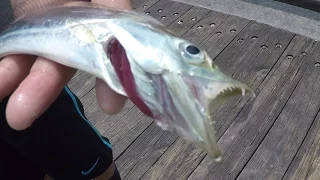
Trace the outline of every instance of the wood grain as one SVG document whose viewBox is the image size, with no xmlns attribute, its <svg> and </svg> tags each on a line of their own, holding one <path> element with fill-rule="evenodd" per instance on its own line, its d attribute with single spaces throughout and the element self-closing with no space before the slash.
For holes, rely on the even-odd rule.
<svg viewBox="0 0 320 180">
<path fill-rule="evenodd" d="M 287 48 L 274 67 L 256 91 L 257 97 L 254 101 L 250 101 L 243 109 L 220 139 L 219 144 L 223 152 L 224 159 L 221 164 L 215 164 L 207 156 L 194 172 L 189 179 L 235 179 L 249 160 L 258 147 L 281 112 L 304 73 L 306 68 L 306 64 L 300 56 L 300 53 L 307 51 L 312 44 L 312 40 L 303 37 L 295 36 Z"/>
<path fill-rule="evenodd" d="M 320 149 L 319 151 L 320 135 L 320 123 L 319 110 L 317 110 L 317 115 L 314 120 L 306 137 L 304 137 L 304 141 L 295 156 L 289 167 L 286 172 L 285 176 L 282 178 L 285 180 L 291 179 L 292 180 L 298 180 L 303 179 L 314 180 L 319 179 L 320 175 L 319 158 Z M 311 67 L 313 80 L 311 80 L 310 85 L 306 86 L 317 86 L 318 82 L 317 80 L 319 76 L 315 76 L 319 71 L 320 69 Z M 320 58 L 320 52 L 318 47 L 318 52 L 315 51 L 316 55 L 310 54 L 312 57 L 310 66 L 313 66 L 313 62 L 319 62 Z M 299 120 L 303 123 L 307 118 L 304 117 Z M 308 94 L 314 94 L 317 90 L 310 92 L 309 90 Z M 317 101 L 313 104 L 309 104 L 309 106 L 317 105 Z M 303 114 L 309 112 L 308 108 Z M 301 94 L 305 96 L 305 93 Z M 319 48 L 319 42 L 318 45 Z M 305 115 L 308 116 L 308 114 Z"/>
<path fill-rule="evenodd" d="M 238 179 L 250 179 L 259 177 L 261 179 L 281 179 L 298 150 L 318 112 L 320 107 L 320 84 L 316 78 L 320 76 L 320 71 L 314 65 L 314 60 L 319 51 L 320 45 L 319 43 L 314 43 L 305 50 L 312 55 L 306 56 L 297 54 L 296 58 L 302 59 L 303 65 L 301 68 L 303 75 L 297 86 L 294 89 L 294 91 L 269 131 L 255 153 L 242 172 Z"/>
</svg>

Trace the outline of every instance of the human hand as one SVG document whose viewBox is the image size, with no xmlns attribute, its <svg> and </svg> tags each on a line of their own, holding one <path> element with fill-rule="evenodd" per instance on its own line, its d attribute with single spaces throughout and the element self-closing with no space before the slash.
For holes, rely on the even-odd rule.
<svg viewBox="0 0 320 180">
<path fill-rule="evenodd" d="M 42 57 L 38 57 L 27 55 L 12 55 L 6 57 L 0 61 L 0 100 L 11 94 L 6 109 L 6 116 L 8 123 L 13 129 L 22 130 L 32 125 L 33 121 L 38 117 L 53 103 L 69 80 L 73 77 L 76 72 L 76 70 L 51 61 Z M 107 113 L 116 113 L 122 110 L 127 98 L 112 91 L 102 80 L 98 79 L 96 81 L 96 91 L 98 103 L 103 111 Z M 72 0 L 11 0 L 11 3 L 14 10 L 14 15 L 17 18 L 27 15 L 31 12 L 41 8 L 58 5 Z M 92 0 L 92 2 L 108 6 L 128 9 L 132 9 L 131 2 L 130 0 L 120 0 L 116 1 L 110 0 Z M 87 1 L 85 0 L 77 0 L 80 1 Z"/>
</svg>

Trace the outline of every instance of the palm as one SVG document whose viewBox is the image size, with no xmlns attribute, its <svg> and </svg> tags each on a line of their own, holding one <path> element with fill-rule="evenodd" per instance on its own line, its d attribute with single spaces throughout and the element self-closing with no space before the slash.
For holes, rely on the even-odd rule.
<svg viewBox="0 0 320 180">
<path fill-rule="evenodd" d="M 24 129 L 30 126 L 34 120 L 44 112 L 54 101 L 58 96 L 64 87 L 76 72 L 76 70 L 62 65 L 41 57 L 37 57 L 26 55 L 16 55 L 5 57 L 0 63 L 0 100 L 9 95 L 11 95 L 7 105 L 6 114 L 7 119 L 10 126 L 15 129 L 20 130 Z M 98 79 L 96 86 L 97 96 L 100 107 L 107 113 L 115 113 L 120 111 L 123 107 L 126 98 L 114 92 L 104 83 Z M 18 18 L 27 15 L 27 14 L 45 6 L 52 6 L 71 1 L 69 0 L 48 0 L 44 2 L 43 0 L 11 0 L 12 5 L 15 17 Z M 109 5 L 108 1 L 112 2 L 112 0 L 97 0 L 94 2 L 98 3 L 104 1 L 104 5 Z M 131 8 L 129 5 L 121 5 L 125 7 Z M 116 4 L 113 6 L 120 6 Z"/>
</svg>

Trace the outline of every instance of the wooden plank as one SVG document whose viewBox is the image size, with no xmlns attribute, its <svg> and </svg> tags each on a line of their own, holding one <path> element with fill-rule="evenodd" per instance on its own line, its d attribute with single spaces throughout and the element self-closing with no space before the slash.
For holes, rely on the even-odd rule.
<svg viewBox="0 0 320 180">
<path fill-rule="evenodd" d="M 171 25 L 168 26 L 169 29 L 175 33 L 175 35 L 181 37 L 186 33 L 200 21 L 204 16 L 208 15 L 212 11 L 208 9 L 197 7 L 193 7 L 185 13 L 174 21 Z M 178 16 L 177 14 L 176 16 Z"/>
<path fill-rule="evenodd" d="M 133 3 L 133 7 L 135 10 L 142 11 L 146 10 L 158 2 L 160 1 L 158 0 L 133 0 L 132 3 Z"/>
<path fill-rule="evenodd" d="M 249 20 L 234 16 L 229 16 L 213 33 L 200 44 L 202 48 L 206 50 L 209 55 L 213 58 L 214 58 L 235 38 L 238 33 L 248 25 L 250 21 Z M 235 30 L 235 32 L 231 31 Z"/>
<path fill-rule="evenodd" d="M 138 153 L 139 155 L 135 154 L 135 156 L 131 156 L 131 160 L 128 160 L 129 155 L 126 155 L 127 159 L 120 159 L 116 161 L 116 164 L 122 167 L 126 164 L 125 170 L 124 174 L 125 178 L 134 179 L 138 178 L 142 175 L 142 179 L 147 178 L 147 179 L 152 177 L 152 179 L 158 178 L 162 179 L 167 177 L 163 176 L 169 176 L 173 173 L 176 168 L 172 167 L 175 166 L 176 167 L 176 162 L 172 163 L 172 161 L 163 160 L 168 162 L 166 167 L 162 166 L 162 163 L 158 161 L 149 171 L 148 168 L 140 168 L 141 162 L 140 158 L 145 152 L 143 151 Z M 170 154 L 171 151 L 177 152 L 173 155 L 180 154 L 179 161 L 186 161 L 184 162 L 180 162 L 183 167 L 179 167 L 179 169 L 176 174 L 173 174 L 173 176 L 184 178 L 186 178 L 190 173 L 197 165 L 201 160 L 196 153 L 204 157 L 204 153 L 196 148 L 192 145 L 183 140 L 180 139 L 172 145 L 166 154 Z M 154 162 L 146 162 L 151 165 L 163 154 L 155 152 L 153 153 L 148 153 L 142 156 L 147 159 Z M 190 12 L 193 12 L 193 8 L 192 8 L 180 18 L 178 18 L 178 22 L 181 19 L 190 19 L 195 16 Z M 133 145 L 123 154 L 129 154 L 136 153 L 135 144 L 141 141 L 133 142 Z M 236 26 L 232 23 L 239 25 L 238 21 L 229 20 L 222 25 L 231 27 Z M 182 152 L 186 156 L 190 155 L 190 152 L 194 150 L 196 156 L 192 157 L 196 159 L 184 158 Z M 175 141 L 170 142 L 166 142 L 165 138 L 168 138 L 165 136 L 159 138 L 159 140 L 167 144 L 171 145 Z M 125 163 L 129 161 L 138 162 L 137 164 L 133 163 L 129 165 Z M 159 164 L 163 167 L 160 169 L 156 168 Z M 128 175 L 126 175 L 127 169 L 131 169 Z M 203 12 L 197 10 L 199 8 L 194 8 L 196 11 L 195 12 Z M 170 138 L 170 140 L 174 139 L 174 140 L 178 137 L 175 134 L 175 138 Z M 144 133 L 138 139 L 145 137 Z M 149 128 L 153 128 L 151 125 L 146 132 L 149 132 Z M 145 141 L 148 146 L 150 141 Z M 189 28 L 190 26 L 184 26 L 184 28 Z M 160 132 L 166 134 L 168 132 Z M 205 15 L 204 12 L 200 14 Z M 190 25 L 197 24 L 198 23 L 194 23 Z M 185 31 L 182 28 L 181 31 Z M 183 143 L 186 146 L 182 146 Z M 158 169 L 155 172 L 154 169 Z M 234 33 L 238 34 L 239 32 Z M 198 37 L 200 36 L 198 33 Z"/>
<path fill-rule="evenodd" d="M 320 83 L 317 81 L 320 74 L 319 68 L 314 67 L 315 58 L 319 51 L 320 43 L 313 43 L 306 51 L 310 52 L 308 56 L 301 55 L 296 58 L 301 58 L 307 66 L 304 71 L 303 76 L 289 100 L 272 127 L 253 156 L 239 176 L 238 179 L 249 179 L 253 178 L 266 179 L 281 179 L 285 173 L 291 162 L 298 150 L 318 112 L 320 107 Z"/>
<path fill-rule="evenodd" d="M 252 23 L 248 28 L 249 30 L 244 30 L 244 33 L 238 35 L 229 47 L 226 48 L 223 53 L 216 58 L 216 62 L 225 73 L 233 76 L 234 78 L 246 83 L 255 90 L 269 73 L 292 39 L 294 35 L 290 33 L 261 24 Z M 234 97 L 223 105 L 213 114 L 213 118 L 216 120 L 217 138 L 220 138 L 247 103 L 250 99 L 250 97 Z M 243 42 L 242 43 L 238 42 L 240 38 Z M 268 49 L 263 49 L 264 45 Z M 256 30 L 253 29 L 254 26 Z"/>
<path fill-rule="evenodd" d="M 187 4 L 171 1 L 166 0 L 162 0 L 160 1 L 148 9 L 144 11 L 147 14 L 153 17 L 162 23 L 167 26 L 174 22 L 174 21 L 194 6 Z"/>
<path fill-rule="evenodd" d="M 319 156 L 320 150 L 319 152 L 320 145 L 319 147 L 320 139 L 320 115 L 318 111 L 318 114 L 313 123 L 309 131 L 309 132 L 295 157 L 283 178 L 285 180 L 289 179 L 294 180 L 306 179 L 311 180 L 315 180 L 319 178 L 320 177 L 320 173 L 319 162 L 320 161 Z M 316 63 L 320 61 L 320 52 L 318 51 L 318 55 L 315 59 Z M 313 71 L 319 71 L 318 67 Z M 318 77 L 315 77 L 314 81 L 317 81 Z M 314 84 L 315 84 L 319 82 L 314 82 Z M 304 120 L 306 118 L 303 118 L 303 122 Z"/>
<path fill-rule="evenodd" d="M 256 89 L 257 98 L 247 104 L 220 139 L 218 143 L 223 153 L 223 162 L 218 164 L 213 162 L 210 158 L 206 157 L 198 167 L 188 179 L 192 180 L 193 179 L 235 179 L 242 169 L 246 164 L 261 142 L 287 102 L 306 69 L 306 63 L 303 62 L 304 58 L 300 57 L 301 52 L 308 51 L 309 47 L 312 46 L 312 40 L 299 36 L 295 36 L 284 53 L 274 66 L 274 67 L 260 86 Z"/>
<path fill-rule="evenodd" d="M 165 152 L 151 168 L 141 177 L 141 180 L 169 179 L 181 180 L 186 179 L 189 175 L 197 166 L 201 162 L 202 158 L 205 154 L 203 151 L 199 151 L 199 149 L 181 138 L 178 138 Z"/>
<path fill-rule="evenodd" d="M 69 81 L 68 86 L 72 91 L 72 92 L 76 94 L 79 99 L 80 99 L 86 95 L 88 93 L 95 88 L 95 77 L 89 74 L 82 71 L 77 71 L 77 72 L 71 80 Z"/>
<path fill-rule="evenodd" d="M 147 179 L 155 176 L 154 172 L 157 171 L 161 174 L 160 179 L 167 179 L 167 177 L 173 178 L 178 177 L 188 177 L 193 170 L 195 168 L 205 155 L 200 149 L 196 148 L 189 144 L 188 148 L 182 148 L 172 153 L 171 150 L 178 148 L 179 144 L 183 140 L 179 138 L 168 150 L 150 170 L 144 177 Z M 265 36 L 271 30 L 266 25 L 260 24 L 256 24 L 253 22 L 237 36 L 245 38 L 245 37 L 260 36 Z M 239 50 L 248 53 L 246 54 L 251 54 L 252 46 L 245 43 L 235 45 L 234 43 L 230 43 L 230 46 L 237 46 Z M 251 71 L 250 76 L 255 79 L 260 74 L 259 70 L 259 62 L 256 66 L 252 66 L 246 70 Z M 284 35 L 283 30 L 274 38 L 279 40 L 279 37 L 283 37 L 284 47 L 289 43 L 293 35 Z M 253 60 L 260 59 L 253 55 L 252 58 L 243 58 L 239 54 L 239 61 L 248 61 L 242 64 L 245 67 L 249 67 Z M 254 40 L 250 42 L 254 44 L 260 41 L 260 44 L 264 44 L 274 34 L 274 32 L 269 34 L 268 35 L 265 41 L 263 37 L 261 40 Z M 234 72 L 229 72 L 230 74 L 234 73 L 238 69 L 241 64 L 234 63 L 228 67 L 235 69 Z M 271 60 L 276 61 L 283 51 L 282 51 L 269 54 L 277 54 L 278 56 Z M 268 59 L 269 55 L 261 53 L 260 46 L 257 46 L 258 52 L 260 52 L 262 56 L 266 56 Z M 177 159 L 179 159 L 184 162 L 177 162 Z M 179 168 L 177 170 L 176 164 L 179 164 Z M 195 155 L 195 157 L 190 157 L 190 154 Z M 233 40 L 237 43 L 237 37 Z M 185 161 L 185 159 L 189 159 L 189 162 Z M 217 60 L 220 59 L 218 55 Z M 234 58 L 235 62 L 238 60 Z M 228 107 L 230 112 L 231 108 Z M 243 76 L 244 79 L 247 76 Z M 223 66 L 223 64 L 219 64 Z M 232 67 L 236 66 L 236 68 Z M 252 31 L 249 33 L 247 32 Z M 165 164 L 166 166 L 162 165 Z M 262 62 L 265 63 L 265 61 Z M 196 158 L 197 159 L 191 159 Z"/>
<path fill-rule="evenodd" d="M 214 11 L 210 11 L 210 12 L 200 19 L 200 21 L 198 22 L 185 33 L 182 37 L 187 39 L 192 42 L 192 43 L 199 44 L 205 40 L 209 35 L 213 34 L 216 29 L 230 16 L 225 14 L 224 14 Z M 198 35 L 201 34 L 201 36 Z"/>
<path fill-rule="evenodd" d="M 164 131 L 160 128 L 153 122 L 132 144 L 128 148 L 115 162 L 120 172 L 122 178 L 130 180 L 139 179 L 158 159 L 167 149 L 176 138 L 177 136 L 176 134 Z"/>
<path fill-rule="evenodd" d="M 318 113 L 317 117 L 312 125 L 310 130 L 303 143 L 302 146 L 291 164 L 285 175 L 282 179 L 285 180 L 299 180 L 303 179 L 308 180 L 317 180 L 320 176 L 320 169 L 319 165 L 320 157 L 320 113 Z"/>
</svg>

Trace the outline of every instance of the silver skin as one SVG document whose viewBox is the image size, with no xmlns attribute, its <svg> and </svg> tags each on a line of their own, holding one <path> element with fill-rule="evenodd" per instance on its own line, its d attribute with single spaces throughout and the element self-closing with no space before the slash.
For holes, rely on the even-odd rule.
<svg viewBox="0 0 320 180">
<path fill-rule="evenodd" d="M 211 117 L 213 111 L 230 97 L 252 91 L 248 86 L 222 73 L 205 51 L 200 49 L 199 53 L 191 54 L 187 49 L 188 45 L 197 47 L 188 41 L 176 36 L 158 21 L 149 16 L 139 12 L 112 9 L 89 3 L 85 5 L 80 5 L 75 4 L 44 10 L 19 20 L 10 25 L 0 36 L 0 57 L 15 54 L 30 54 L 44 57 L 61 64 L 84 71 L 104 80 L 115 92 L 126 96 L 126 92 L 122 86 L 108 57 L 107 46 L 113 38 L 117 39 L 125 49 L 131 68 L 139 95 L 152 112 L 156 124 L 164 130 L 175 131 L 186 140 L 199 146 L 217 162 L 221 161 L 221 152 L 218 147 L 214 129 L 214 122 Z"/>
</svg>

